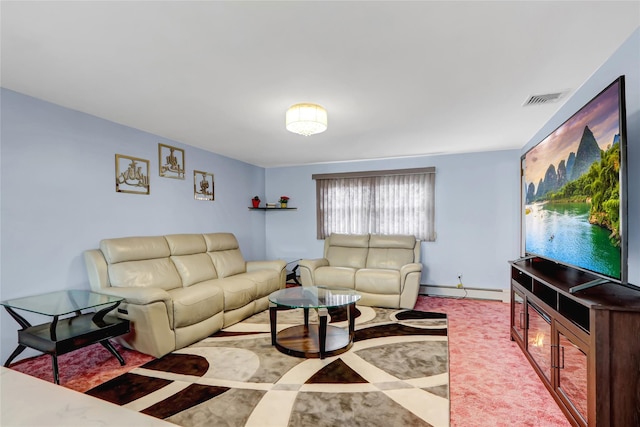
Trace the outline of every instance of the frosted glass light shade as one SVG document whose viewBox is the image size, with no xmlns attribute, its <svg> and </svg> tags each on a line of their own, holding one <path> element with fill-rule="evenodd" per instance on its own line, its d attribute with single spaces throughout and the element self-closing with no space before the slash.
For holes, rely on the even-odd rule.
<svg viewBox="0 0 640 427">
<path fill-rule="evenodd" d="M 286 113 L 286 129 L 292 132 L 307 136 L 323 132 L 327 129 L 327 111 L 320 105 L 308 103 L 301 103 L 291 106 Z"/>
</svg>

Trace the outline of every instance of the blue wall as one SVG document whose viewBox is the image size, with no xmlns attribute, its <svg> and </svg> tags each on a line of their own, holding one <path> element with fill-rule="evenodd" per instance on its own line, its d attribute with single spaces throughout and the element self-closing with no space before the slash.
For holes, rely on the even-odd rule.
<svg viewBox="0 0 640 427">
<path fill-rule="evenodd" d="M 507 260 L 517 258 L 519 251 L 518 240 L 513 238 L 518 234 L 519 149 L 479 153 L 418 157 L 388 160 L 351 162 L 266 169 L 266 192 L 269 200 L 274 200 L 281 195 L 291 196 L 290 205 L 298 207 L 298 211 L 266 212 L 267 256 L 291 260 L 299 258 L 317 258 L 322 256 L 324 241 L 316 240 L 315 182 L 311 178 L 313 174 L 371 170 L 410 168 L 436 166 L 436 242 L 422 242 L 423 284 L 454 285 L 460 273 L 466 286 L 494 289 L 506 288 L 509 282 Z"/>
<path fill-rule="evenodd" d="M 248 211 L 251 196 L 264 194 L 264 169 L 58 106 L 3 89 L 1 93 L 2 122 L 1 131 L 1 247 L 0 298 L 6 299 L 62 289 L 89 288 L 82 256 L 84 250 L 98 247 L 99 239 L 120 236 L 229 231 L 237 236 L 245 258 L 249 260 L 265 259 L 265 218 Z M 134 195 L 115 192 L 115 153 L 150 159 L 150 195 Z M 184 148 L 187 172 L 185 180 L 158 177 L 158 142 Z M 215 202 L 193 200 L 193 169 L 210 172 L 215 175 Z M 17 323 L 1 309 L 1 359 L 3 364 L 16 344 Z"/>
</svg>

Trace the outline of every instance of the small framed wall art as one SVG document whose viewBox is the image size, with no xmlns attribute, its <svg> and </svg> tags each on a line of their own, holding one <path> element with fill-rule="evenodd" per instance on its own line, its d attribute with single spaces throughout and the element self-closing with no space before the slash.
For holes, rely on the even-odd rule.
<svg viewBox="0 0 640 427">
<path fill-rule="evenodd" d="M 178 179 L 185 179 L 185 155 L 184 150 L 164 144 L 158 143 L 159 169 L 159 176 L 162 177 Z"/>
<path fill-rule="evenodd" d="M 115 155 L 116 183 L 116 192 L 138 194 L 150 195 L 149 172 L 149 160 L 118 154 Z"/>
<path fill-rule="evenodd" d="M 214 175 L 203 171 L 194 170 L 194 199 L 199 200 L 213 201 L 215 192 L 214 187 Z"/>
</svg>

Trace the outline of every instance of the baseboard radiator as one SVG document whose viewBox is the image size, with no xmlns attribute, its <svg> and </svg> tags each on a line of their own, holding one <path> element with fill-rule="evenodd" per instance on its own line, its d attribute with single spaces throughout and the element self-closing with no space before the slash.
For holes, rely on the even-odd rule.
<svg viewBox="0 0 640 427">
<path fill-rule="evenodd" d="M 480 299 L 501 301 L 506 303 L 510 303 L 510 294 L 509 289 L 491 289 L 466 287 L 460 288 L 454 285 L 430 285 L 420 284 L 420 295 L 459 298 Z"/>
</svg>

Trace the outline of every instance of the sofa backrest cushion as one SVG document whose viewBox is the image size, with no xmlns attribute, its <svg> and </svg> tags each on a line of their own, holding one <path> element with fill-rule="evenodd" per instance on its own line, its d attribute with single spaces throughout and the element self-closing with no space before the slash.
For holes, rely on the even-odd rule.
<svg viewBox="0 0 640 427">
<path fill-rule="evenodd" d="M 367 268 L 393 269 L 398 270 L 404 265 L 415 262 L 415 249 L 417 242 L 415 237 L 410 235 L 371 235 L 369 242 L 369 251 L 366 263 Z"/>
<path fill-rule="evenodd" d="M 181 279 L 169 258 L 170 252 L 167 242 L 163 236 L 145 236 L 143 237 L 132 237 L 105 239 L 100 242 L 100 249 L 107 263 L 107 268 L 110 285 L 116 287 L 156 287 L 168 290 L 181 286 Z"/>
<path fill-rule="evenodd" d="M 234 234 L 230 233 L 210 233 L 202 235 L 204 239 L 206 244 L 206 248 L 207 252 L 235 249 L 239 249 L 239 244 Z"/>
<path fill-rule="evenodd" d="M 170 249 L 170 254 L 176 256 L 197 254 L 206 252 L 206 244 L 202 234 L 176 234 L 172 235 L 168 235 L 164 236 Z"/>
<path fill-rule="evenodd" d="M 236 237 L 231 233 L 210 233 L 203 236 L 207 246 L 207 251 L 212 261 L 219 278 L 227 277 L 246 272 L 246 264 L 239 247 Z"/>
<path fill-rule="evenodd" d="M 182 282 L 182 286 L 187 287 L 202 281 L 219 278 L 213 264 L 211 257 L 206 253 L 200 253 L 198 254 L 171 256 L 171 259 L 174 264 Z"/>
<path fill-rule="evenodd" d="M 325 242 L 325 257 L 329 262 L 330 266 L 338 267 L 365 268 L 368 250 L 369 238 L 369 234 L 359 235 L 331 234 Z"/>
<path fill-rule="evenodd" d="M 144 237 L 127 237 L 121 238 L 105 239 L 100 242 L 100 248 L 108 264 L 114 264 L 126 261 L 132 261 L 162 258 L 167 258 L 170 254 L 168 243 L 163 236 L 146 236 Z"/>
<path fill-rule="evenodd" d="M 239 249 L 232 250 L 211 252 L 208 253 L 211 258 L 217 272 L 219 278 L 227 277 L 246 272 L 246 264 L 242 255 Z"/>
<path fill-rule="evenodd" d="M 159 258 L 136 261 L 127 261 L 108 265 L 108 273 L 111 286 L 116 287 L 154 287 L 168 290 L 181 287 L 181 280 L 175 267 L 169 258 Z"/>
<path fill-rule="evenodd" d="M 181 278 L 182 286 L 187 287 L 199 282 L 217 278 L 217 274 L 210 257 L 206 253 L 207 246 L 204 238 L 202 234 L 175 234 L 164 236 L 167 242 L 171 253 L 171 259 L 175 266 Z"/>
</svg>

